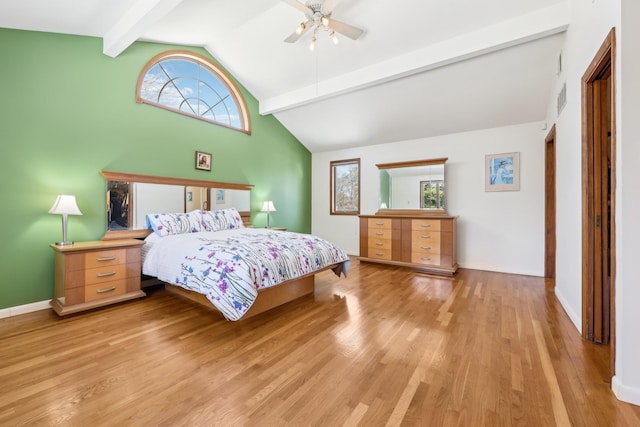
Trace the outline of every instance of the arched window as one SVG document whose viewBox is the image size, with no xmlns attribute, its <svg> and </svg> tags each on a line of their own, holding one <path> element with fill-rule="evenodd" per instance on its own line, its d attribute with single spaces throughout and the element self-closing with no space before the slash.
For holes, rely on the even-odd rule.
<svg viewBox="0 0 640 427">
<path fill-rule="evenodd" d="M 228 76 L 207 58 L 188 51 L 168 51 L 155 56 L 145 66 L 139 76 L 136 91 L 136 102 L 152 105 L 250 134 L 250 124 L 248 112 L 242 95 Z"/>
</svg>

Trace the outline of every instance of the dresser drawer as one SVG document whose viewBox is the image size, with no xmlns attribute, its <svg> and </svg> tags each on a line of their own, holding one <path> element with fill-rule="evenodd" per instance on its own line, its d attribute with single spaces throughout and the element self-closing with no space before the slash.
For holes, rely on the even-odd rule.
<svg viewBox="0 0 640 427">
<path fill-rule="evenodd" d="M 417 252 L 412 252 L 412 263 L 421 264 L 436 265 L 440 265 L 440 254 L 432 254 Z"/>
<path fill-rule="evenodd" d="M 438 231 L 442 230 L 441 229 L 441 221 L 432 219 L 412 219 L 412 230 Z"/>
<path fill-rule="evenodd" d="M 431 254 L 441 254 L 440 246 L 440 242 L 432 240 L 428 241 L 420 240 L 422 241 L 412 241 L 412 253 Z"/>
<path fill-rule="evenodd" d="M 389 249 L 369 248 L 368 258 L 369 257 L 370 258 L 384 260 L 390 260 L 392 259 L 391 254 L 392 254 L 391 249 Z"/>
<path fill-rule="evenodd" d="M 369 242 L 368 247 L 370 252 L 375 251 L 379 249 L 391 250 L 392 248 L 392 244 L 390 239 L 370 239 Z"/>
<path fill-rule="evenodd" d="M 412 233 L 412 245 L 423 245 L 429 243 L 433 243 L 439 245 L 441 240 L 441 233 L 436 231 L 419 231 L 414 230 Z"/>
<path fill-rule="evenodd" d="M 368 236 L 369 240 L 390 240 L 392 237 L 392 230 L 390 229 L 369 229 L 368 232 Z"/>
<path fill-rule="evenodd" d="M 368 221 L 368 228 L 369 230 L 376 229 L 389 229 L 389 231 L 392 227 L 392 219 L 388 218 L 369 218 Z"/>
<path fill-rule="evenodd" d="M 116 280 L 104 283 L 100 283 L 89 285 L 85 287 L 85 302 L 87 302 L 109 297 L 111 296 L 120 295 L 125 293 L 127 288 L 126 283 L 126 278 L 121 280 Z"/>
<path fill-rule="evenodd" d="M 85 284 L 88 285 L 103 283 L 122 279 L 126 279 L 127 266 L 124 263 L 119 265 L 115 265 L 96 268 L 88 269 L 85 272 Z"/>
<path fill-rule="evenodd" d="M 89 269 L 126 263 L 126 249 L 114 249 L 110 250 L 106 250 L 86 253 L 85 256 L 85 267 Z"/>
</svg>

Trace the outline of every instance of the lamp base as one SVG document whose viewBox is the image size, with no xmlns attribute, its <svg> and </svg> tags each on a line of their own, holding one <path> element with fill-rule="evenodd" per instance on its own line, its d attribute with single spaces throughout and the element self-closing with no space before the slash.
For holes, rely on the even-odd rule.
<svg viewBox="0 0 640 427">
<path fill-rule="evenodd" d="M 66 241 L 64 242 L 55 242 L 55 245 L 60 246 L 71 246 L 75 243 L 72 241 Z"/>
</svg>

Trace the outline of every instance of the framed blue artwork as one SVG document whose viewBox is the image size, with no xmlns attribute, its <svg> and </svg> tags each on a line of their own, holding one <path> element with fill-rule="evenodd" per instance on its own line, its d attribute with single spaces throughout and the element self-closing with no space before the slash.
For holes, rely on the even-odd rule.
<svg viewBox="0 0 640 427">
<path fill-rule="evenodd" d="M 519 191 L 519 177 L 520 173 L 519 168 L 519 152 L 507 153 L 488 155 L 485 156 L 485 191 Z"/>
</svg>

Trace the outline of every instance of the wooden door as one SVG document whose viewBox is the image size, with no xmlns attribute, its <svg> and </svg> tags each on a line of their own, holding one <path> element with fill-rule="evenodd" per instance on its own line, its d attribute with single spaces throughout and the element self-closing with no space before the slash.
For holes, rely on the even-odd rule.
<svg viewBox="0 0 640 427">
<path fill-rule="evenodd" d="M 615 313 L 614 295 L 615 290 L 615 113 L 615 33 L 612 29 L 582 79 L 583 101 L 583 154 L 582 158 L 583 204 L 583 336 L 588 340 L 603 344 L 614 343 L 612 347 L 612 373 L 615 372 L 615 343 L 614 337 Z"/>
</svg>

